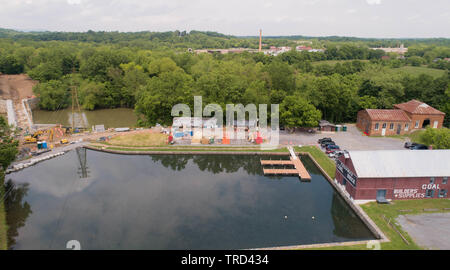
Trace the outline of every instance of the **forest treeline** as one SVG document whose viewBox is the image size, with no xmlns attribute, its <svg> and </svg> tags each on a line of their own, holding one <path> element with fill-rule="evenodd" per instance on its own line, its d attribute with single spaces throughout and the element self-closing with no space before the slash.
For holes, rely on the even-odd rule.
<svg viewBox="0 0 450 270">
<path fill-rule="evenodd" d="M 183 103 L 193 106 L 193 96 L 202 95 L 204 104 L 217 103 L 225 108 L 225 104 L 280 104 L 281 123 L 287 126 L 316 126 L 319 119 L 325 119 L 338 123 L 355 121 L 357 111 L 366 108 L 392 108 L 393 104 L 418 99 L 446 113 L 446 126 L 449 125 L 450 106 L 449 69 L 450 46 L 447 40 L 437 39 L 435 44 L 429 40 L 413 42 L 404 58 L 368 48 L 377 40 L 336 41 L 332 40 L 309 40 L 312 47 L 326 49 L 325 52 L 302 52 L 292 51 L 276 56 L 269 56 L 261 53 L 223 54 L 196 54 L 187 52 L 187 48 L 220 48 L 237 47 L 256 48 L 258 40 L 254 38 L 239 38 L 211 32 L 193 31 L 189 33 L 177 31 L 162 33 L 143 32 L 139 33 L 96 32 L 76 33 L 29 33 L 0 31 L 0 72 L 8 74 L 26 73 L 32 78 L 40 82 L 33 91 L 41 98 L 40 107 L 49 110 L 57 110 L 68 107 L 71 101 L 71 88 L 76 87 L 82 107 L 87 110 L 122 107 L 134 108 L 142 125 L 167 124 L 171 122 L 171 110 L 174 104 Z M 443 75 L 433 76 L 427 72 L 416 74 L 401 71 L 403 66 L 428 67 L 423 70 L 440 69 Z M 295 40 L 279 39 L 265 40 L 266 46 L 295 46 Z"/>
</svg>

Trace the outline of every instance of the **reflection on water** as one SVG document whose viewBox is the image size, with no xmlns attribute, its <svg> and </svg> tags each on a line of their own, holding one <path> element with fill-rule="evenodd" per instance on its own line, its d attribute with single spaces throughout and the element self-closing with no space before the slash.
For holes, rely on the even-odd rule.
<svg viewBox="0 0 450 270">
<path fill-rule="evenodd" d="M 137 117 L 132 109 L 122 108 L 117 108 L 115 109 L 104 109 L 92 111 L 82 111 L 81 116 L 78 112 L 74 114 L 75 126 L 80 127 L 87 125 L 88 128 L 94 125 L 100 125 L 104 124 L 106 128 L 131 127 L 136 126 L 137 121 Z M 72 112 L 70 108 L 57 111 L 33 110 L 33 120 L 35 124 L 61 124 L 65 126 L 72 126 Z"/>
<path fill-rule="evenodd" d="M 79 240 L 83 249 L 242 249 L 368 239 L 374 239 L 370 232 L 335 192 L 307 157 L 302 159 L 312 176 L 312 182 L 303 183 L 296 177 L 267 177 L 263 175 L 259 156 L 213 156 L 207 155 L 125 156 L 102 153 L 88 150 L 85 165 L 89 168 L 87 178 L 80 178 L 80 159 L 76 151 L 9 176 L 15 186 L 24 186 L 18 207 L 8 209 L 8 224 L 15 224 L 16 232 L 11 234 L 10 249 L 64 249 L 68 240 Z"/>
</svg>

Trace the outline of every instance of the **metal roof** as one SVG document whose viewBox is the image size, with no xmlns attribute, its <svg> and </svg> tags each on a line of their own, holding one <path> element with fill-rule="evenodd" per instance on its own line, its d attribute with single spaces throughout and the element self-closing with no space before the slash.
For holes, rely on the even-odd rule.
<svg viewBox="0 0 450 270">
<path fill-rule="evenodd" d="M 407 178 L 414 177 L 450 177 L 450 150 L 384 150 L 380 151 L 348 151 L 358 178 L 386 178 L 403 177 Z"/>
</svg>

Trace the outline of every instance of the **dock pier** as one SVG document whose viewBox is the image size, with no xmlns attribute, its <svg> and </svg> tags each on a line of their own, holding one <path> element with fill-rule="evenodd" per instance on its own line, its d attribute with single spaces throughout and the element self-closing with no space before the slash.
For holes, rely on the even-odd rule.
<svg viewBox="0 0 450 270">
<path fill-rule="evenodd" d="M 290 160 L 261 160 L 261 165 L 264 166 L 270 165 L 274 165 L 293 166 L 293 169 L 269 169 L 263 168 L 264 175 L 297 175 L 303 180 L 312 180 L 310 175 L 299 158 L 295 153 L 292 147 L 288 147 L 291 157 L 290 155 Z"/>
</svg>

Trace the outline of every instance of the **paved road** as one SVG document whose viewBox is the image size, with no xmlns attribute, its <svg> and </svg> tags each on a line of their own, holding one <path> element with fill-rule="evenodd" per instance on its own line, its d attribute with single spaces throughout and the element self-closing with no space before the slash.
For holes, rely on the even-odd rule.
<svg viewBox="0 0 450 270">
<path fill-rule="evenodd" d="M 431 249 L 450 250 L 450 213 L 432 213 L 434 214 L 412 215 L 399 216 L 397 220 L 402 227 L 414 240 L 420 247 Z"/>
<path fill-rule="evenodd" d="M 348 132 L 341 132 L 325 134 L 309 134 L 305 132 L 299 132 L 292 134 L 283 131 L 280 135 L 280 144 L 286 145 L 291 143 L 295 145 L 310 145 L 317 144 L 318 139 L 325 137 L 330 137 L 344 150 L 404 150 L 404 140 L 393 138 L 371 137 L 365 136 L 353 125 L 348 125 Z"/>
</svg>

